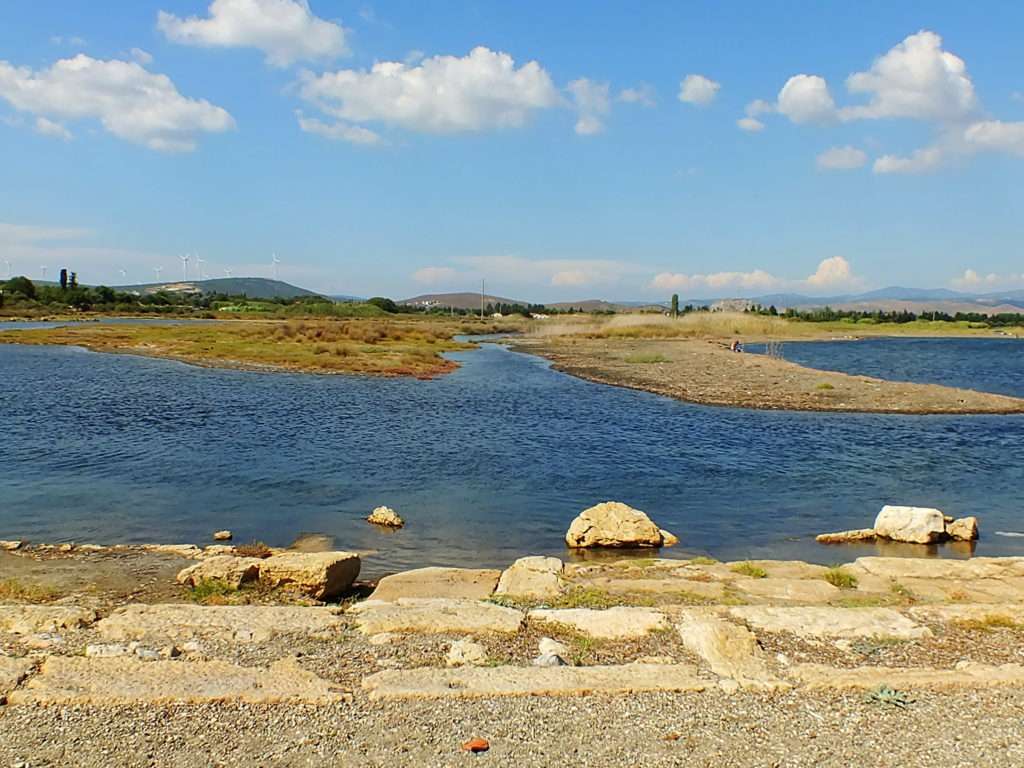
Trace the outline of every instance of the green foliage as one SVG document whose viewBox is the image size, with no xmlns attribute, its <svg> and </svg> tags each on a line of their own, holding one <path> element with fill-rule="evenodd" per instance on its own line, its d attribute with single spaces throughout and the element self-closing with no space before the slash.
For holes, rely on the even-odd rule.
<svg viewBox="0 0 1024 768">
<path fill-rule="evenodd" d="M 689 563 L 695 565 L 714 565 L 719 563 L 719 561 L 713 558 L 706 556 L 697 556 L 689 560 Z"/>
<path fill-rule="evenodd" d="M 767 578 L 767 572 L 762 568 L 754 565 L 748 562 L 742 562 L 734 565 L 730 568 L 732 572 L 752 578 Z"/>
<path fill-rule="evenodd" d="M 821 390 L 833 390 L 834 386 L 828 382 L 819 383 L 816 387 L 816 389 Z"/>
<path fill-rule="evenodd" d="M 632 364 L 652 364 L 669 362 L 669 359 L 663 355 L 656 353 L 638 353 L 629 355 L 624 358 L 625 362 Z"/>
<path fill-rule="evenodd" d="M 856 587 L 857 583 L 856 577 L 845 571 L 840 566 L 834 566 L 826 571 L 823 577 L 827 582 L 840 589 L 852 589 Z"/>
<path fill-rule="evenodd" d="M 392 299 L 384 297 L 373 297 L 367 300 L 368 304 L 375 306 L 388 313 L 397 313 L 399 310 L 398 306 Z"/>
<path fill-rule="evenodd" d="M 9 279 L 4 286 L 5 291 L 14 294 L 18 294 L 28 299 L 35 299 L 37 294 L 36 287 L 32 281 L 28 278 L 23 276 L 19 276 Z"/>
<path fill-rule="evenodd" d="M 0 580 L 0 600 L 9 601 L 35 603 L 53 601 L 57 596 L 53 590 L 48 587 L 39 585 L 25 584 L 16 579 Z"/>
<path fill-rule="evenodd" d="M 221 580 L 213 579 L 203 579 L 194 584 L 188 596 L 197 603 L 214 603 L 223 602 L 226 598 L 235 594 L 238 590 Z"/>
<path fill-rule="evenodd" d="M 906 693 L 895 690 L 885 684 L 866 695 L 867 702 L 894 706 L 900 708 L 905 708 L 914 703 L 915 700 Z"/>
</svg>

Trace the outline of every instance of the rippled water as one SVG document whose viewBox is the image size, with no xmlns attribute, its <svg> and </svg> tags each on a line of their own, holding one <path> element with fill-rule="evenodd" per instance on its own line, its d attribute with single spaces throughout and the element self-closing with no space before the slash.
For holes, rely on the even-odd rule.
<svg viewBox="0 0 1024 768">
<path fill-rule="evenodd" d="M 333 534 L 341 547 L 377 551 L 364 568 L 368 574 L 427 564 L 500 565 L 526 553 L 566 554 L 561 541 L 569 522 L 582 508 L 606 499 L 626 500 L 681 537 L 684 545 L 668 553 L 706 552 L 720 558 L 799 557 L 829 563 L 872 550 L 822 548 L 811 539 L 818 532 L 869 525 L 885 502 L 938 506 L 953 515 L 978 514 L 985 532 L 1024 530 L 1024 417 L 922 417 L 763 412 L 693 406 L 653 395 L 589 383 L 552 371 L 544 361 L 491 345 L 454 355 L 464 367 L 435 381 L 254 373 L 196 368 L 169 361 L 92 353 L 76 348 L 0 346 L 0 407 L 4 416 L 0 468 L 0 538 L 110 542 L 208 541 L 212 529 L 231 528 L 237 539 L 285 545 L 302 531 Z M 406 530 L 386 534 L 361 520 L 378 504 L 393 506 L 408 520 Z M 1024 554 L 1024 540 L 987 535 L 977 546 L 978 554 Z"/>
<path fill-rule="evenodd" d="M 1006 338 L 972 338 L 950 339 L 920 338 L 873 338 L 853 341 L 786 343 L 783 347 L 783 356 L 788 360 L 810 367 L 896 380 L 940 384 L 1024 397 L 1024 339 Z"/>
</svg>

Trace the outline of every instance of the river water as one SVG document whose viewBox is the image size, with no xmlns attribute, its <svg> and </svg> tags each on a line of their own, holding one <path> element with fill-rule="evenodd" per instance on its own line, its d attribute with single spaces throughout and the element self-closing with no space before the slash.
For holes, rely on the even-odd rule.
<svg viewBox="0 0 1024 768">
<path fill-rule="evenodd" d="M 787 556 L 829 563 L 876 551 L 872 546 L 832 549 L 812 541 L 818 532 L 869 526 L 883 503 L 935 506 L 952 515 L 978 514 L 984 534 L 974 553 L 1024 555 L 1024 539 L 995 535 L 995 531 L 1024 531 L 1024 417 L 926 417 L 767 412 L 690 405 L 654 395 L 585 382 L 554 371 L 542 360 L 486 343 L 480 349 L 453 354 L 463 367 L 434 381 L 240 372 L 63 347 L 0 346 L 0 538 L 27 538 L 41 542 L 208 542 L 213 529 L 232 528 L 236 540 L 285 545 L 304 532 L 329 534 L 338 547 L 370 551 L 363 572 L 369 575 L 424 565 L 499 566 L 527 553 L 568 557 L 561 538 L 573 517 L 590 504 L 615 498 L 642 509 L 683 540 L 669 555 L 704 553 L 723 559 Z M 960 342 L 933 342 L 928 358 L 954 367 L 979 388 L 990 374 L 986 363 L 973 380 Z M 842 368 L 844 354 L 863 354 L 866 342 L 800 346 L 799 354 L 832 355 L 825 367 Z M 390 534 L 362 521 L 380 503 L 394 507 L 407 520 L 407 528 Z M 1024 379 L 1017 350 L 1017 382 L 992 388 L 1009 392 Z M 964 556 L 966 549 L 937 547 L 935 555 Z M 788 345 L 787 356 L 798 360 L 796 345 Z"/>
</svg>

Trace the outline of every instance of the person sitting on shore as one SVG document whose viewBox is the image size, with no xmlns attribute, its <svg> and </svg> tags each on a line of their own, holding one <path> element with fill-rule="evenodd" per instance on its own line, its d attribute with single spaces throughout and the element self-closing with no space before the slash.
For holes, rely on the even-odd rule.
<svg viewBox="0 0 1024 768">
<path fill-rule="evenodd" d="M 743 352 L 742 343 L 738 340 L 733 340 L 730 346 L 730 351 L 735 352 Z"/>
</svg>

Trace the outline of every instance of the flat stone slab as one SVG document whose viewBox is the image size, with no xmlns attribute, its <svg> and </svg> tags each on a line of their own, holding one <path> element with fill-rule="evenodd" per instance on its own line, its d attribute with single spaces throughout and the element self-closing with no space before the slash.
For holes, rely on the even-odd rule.
<svg viewBox="0 0 1024 768">
<path fill-rule="evenodd" d="M 1024 558 L 1014 557 L 994 558 L 980 557 L 967 560 L 958 560 L 943 558 L 860 557 L 850 567 L 876 575 L 898 580 L 906 578 L 939 579 L 995 579 L 1016 576 L 1024 576 Z"/>
<path fill-rule="evenodd" d="M 403 572 L 388 576 L 380 580 L 370 599 L 380 601 L 393 601 L 404 598 L 439 598 L 473 600 L 482 600 L 491 596 L 497 585 L 501 574 L 499 570 L 428 567 Z"/>
<path fill-rule="evenodd" d="M 114 706 L 144 704 L 198 704 L 216 702 L 241 702 L 255 704 L 293 703 L 326 704 L 344 700 L 344 692 L 328 681 L 300 668 L 293 659 L 280 660 L 267 668 L 243 667 L 220 661 L 141 661 L 125 658 L 92 658 L 52 656 L 45 660 L 39 673 L 8 696 L 8 704 Z"/>
<path fill-rule="evenodd" d="M 31 673 L 35 666 L 33 661 L 29 659 L 0 656 L 0 703 Z"/>
<path fill-rule="evenodd" d="M 678 597 L 681 601 L 694 597 L 711 600 L 722 598 L 725 592 L 725 583 L 713 581 L 701 581 L 677 577 L 672 577 L 657 579 L 632 579 L 599 577 L 585 581 L 584 583 L 613 594 L 654 594 L 667 598 Z"/>
<path fill-rule="evenodd" d="M 432 634 L 452 632 L 472 634 L 477 633 L 514 633 L 520 630 L 525 615 L 519 610 L 480 601 L 431 598 L 400 598 L 392 602 L 369 600 L 355 606 L 351 612 L 355 614 L 357 627 L 363 634 L 372 635 L 391 632 L 406 632 Z"/>
<path fill-rule="evenodd" d="M 133 604 L 118 609 L 108 617 L 99 621 L 95 627 L 105 639 L 116 641 L 144 640 L 153 638 L 186 639 L 197 637 L 239 641 L 263 642 L 281 634 L 298 634 L 325 636 L 337 631 L 346 621 L 331 608 L 292 606 L 203 606 L 183 604 Z"/>
<path fill-rule="evenodd" d="M 680 612 L 677 630 L 684 645 L 707 663 L 715 674 L 729 679 L 736 686 L 746 690 L 763 691 L 787 690 L 793 686 L 774 675 L 769 668 L 755 636 L 747 628 L 720 618 L 713 611 L 695 609 Z"/>
<path fill-rule="evenodd" d="M 612 695 L 649 692 L 697 692 L 705 690 L 707 682 L 698 678 L 692 665 L 637 664 L 616 666 L 574 667 L 515 667 L 511 666 L 446 669 L 423 668 L 408 670 L 386 670 L 365 678 L 362 684 L 371 699 L 435 699 L 452 698 L 465 699 L 510 696 L 576 696 L 592 694 Z"/>
<path fill-rule="evenodd" d="M 993 603 L 1024 601 L 1024 579 L 1017 577 L 1010 577 L 1003 579 L 984 578 L 974 579 L 938 579 L 909 577 L 898 580 L 900 584 L 910 591 L 915 597 L 925 600 L 971 602 L 988 602 Z"/>
<path fill-rule="evenodd" d="M 917 606 L 909 608 L 907 612 L 915 619 L 921 621 L 941 623 L 958 622 L 1010 622 L 1024 627 L 1024 603 L 991 605 L 987 604 L 965 604 Z"/>
<path fill-rule="evenodd" d="M 872 690 L 884 685 L 899 690 L 918 688 L 939 689 L 1024 686 L 1024 666 L 1017 664 L 1006 664 L 997 666 L 971 663 L 963 663 L 955 669 L 864 667 L 842 669 L 816 664 L 804 664 L 793 667 L 789 672 L 809 690 Z"/>
<path fill-rule="evenodd" d="M 932 631 L 891 609 L 881 608 L 796 607 L 740 606 L 729 609 L 731 615 L 762 631 L 773 632 L 789 632 L 802 637 L 831 638 L 847 638 L 882 637 L 907 640 L 931 637 Z"/>
<path fill-rule="evenodd" d="M 588 609 L 541 609 L 531 610 L 528 614 L 529 621 L 544 624 L 564 625 L 593 638 L 614 640 L 629 639 L 642 637 L 653 631 L 665 630 L 670 628 L 669 622 L 663 613 L 650 609 L 638 607 L 614 607 L 602 610 Z"/>
<path fill-rule="evenodd" d="M 796 603 L 815 604 L 826 603 L 841 596 L 841 590 L 822 579 L 782 578 L 769 577 L 758 579 L 745 579 L 734 582 L 734 587 L 747 594 L 758 598 Z"/>
<path fill-rule="evenodd" d="M 751 560 L 742 562 L 751 566 L 762 568 L 770 579 L 820 579 L 829 570 L 824 566 L 793 560 Z M 729 563 L 730 567 L 738 563 Z"/>
<path fill-rule="evenodd" d="M 0 631 L 16 634 L 30 634 L 59 631 L 79 628 L 87 626 L 96 620 L 96 612 L 90 609 L 68 606 L 42 605 L 0 605 Z"/>
</svg>

